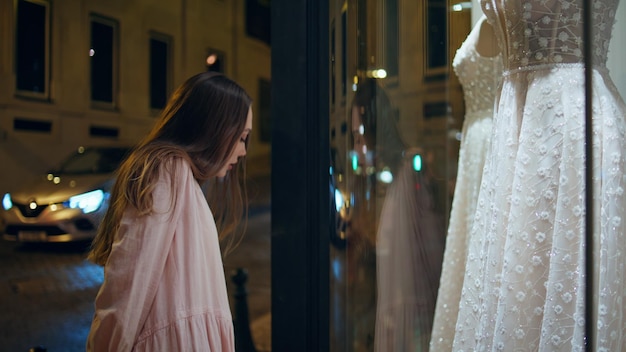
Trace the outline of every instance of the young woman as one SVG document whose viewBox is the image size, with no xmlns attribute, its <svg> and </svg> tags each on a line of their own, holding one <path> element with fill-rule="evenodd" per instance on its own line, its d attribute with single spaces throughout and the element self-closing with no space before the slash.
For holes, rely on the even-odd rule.
<svg viewBox="0 0 626 352">
<path fill-rule="evenodd" d="M 241 87 L 223 75 L 204 72 L 190 78 L 175 92 L 152 131 L 140 142 L 119 169 L 110 200 L 110 206 L 93 242 L 89 260 L 104 266 L 105 278 L 95 301 L 95 313 L 87 342 L 87 351 L 234 351 L 234 335 L 219 244 L 219 239 L 233 232 L 242 216 L 244 197 L 239 185 L 238 169 L 244 165 L 240 161 L 245 155 L 252 124 L 251 99 Z M 210 180 L 209 204 L 200 186 Z"/>
</svg>

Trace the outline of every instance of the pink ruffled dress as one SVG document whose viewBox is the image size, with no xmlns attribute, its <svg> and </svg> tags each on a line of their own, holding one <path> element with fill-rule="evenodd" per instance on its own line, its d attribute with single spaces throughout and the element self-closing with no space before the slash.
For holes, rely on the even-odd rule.
<svg viewBox="0 0 626 352">
<path fill-rule="evenodd" d="M 234 351 L 234 331 L 226 287 L 224 271 L 215 222 L 199 184 L 194 178 L 188 164 L 180 159 L 163 164 L 153 195 L 153 206 L 155 210 L 151 215 L 139 216 L 130 208 L 124 215 L 108 261 L 105 266 L 105 278 L 95 301 L 95 313 L 87 343 L 87 351 Z M 172 204 L 172 192 L 176 201 Z M 176 183 L 172 184 L 173 174 Z"/>
</svg>

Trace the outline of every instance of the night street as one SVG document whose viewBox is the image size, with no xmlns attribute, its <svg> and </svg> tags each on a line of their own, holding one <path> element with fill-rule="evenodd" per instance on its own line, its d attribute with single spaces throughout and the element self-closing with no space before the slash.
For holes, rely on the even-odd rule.
<svg viewBox="0 0 626 352">
<path fill-rule="evenodd" d="M 0 245 L 0 312 L 0 351 L 27 351 L 32 347 L 42 345 L 50 352 L 84 351 L 93 312 L 93 301 L 103 278 L 102 268 L 84 260 L 87 243 L 63 244 L 43 244 L 25 245 L 1 240 Z M 270 313 L 270 213 L 266 208 L 252 212 L 245 237 L 240 246 L 224 260 L 229 296 L 232 306 L 234 289 L 231 277 L 237 268 L 242 267 L 248 271 L 248 301 L 252 334 L 258 351 L 269 351 Z"/>
<path fill-rule="evenodd" d="M 1 309 L 3 313 L 0 319 L 0 344 L 2 351 L 25 351 L 34 346 L 43 345 L 50 351 L 84 351 L 87 336 L 93 311 L 93 301 L 103 277 L 102 269 L 84 260 L 85 243 L 68 245 L 52 244 L 22 245 L 0 240 L 0 267 L 1 277 L 0 292 L 2 296 Z"/>
</svg>

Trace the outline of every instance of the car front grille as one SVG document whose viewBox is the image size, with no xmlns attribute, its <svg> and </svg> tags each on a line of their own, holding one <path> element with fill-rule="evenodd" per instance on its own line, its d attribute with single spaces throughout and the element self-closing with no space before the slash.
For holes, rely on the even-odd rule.
<svg viewBox="0 0 626 352">
<path fill-rule="evenodd" d="M 31 209 L 29 205 L 25 204 L 14 203 L 14 206 L 17 206 L 21 213 L 24 217 L 36 217 L 40 215 L 41 213 L 48 205 L 37 205 L 36 209 Z"/>
<path fill-rule="evenodd" d="M 44 232 L 48 235 L 61 235 L 67 232 L 56 226 L 41 226 L 19 225 L 7 225 L 5 229 L 5 234 L 17 236 L 20 231 L 40 231 Z"/>
<path fill-rule="evenodd" d="M 83 218 L 81 218 L 74 221 L 74 224 L 77 229 L 81 231 L 90 231 L 94 229 L 95 228 L 93 224 L 90 220 Z"/>
</svg>

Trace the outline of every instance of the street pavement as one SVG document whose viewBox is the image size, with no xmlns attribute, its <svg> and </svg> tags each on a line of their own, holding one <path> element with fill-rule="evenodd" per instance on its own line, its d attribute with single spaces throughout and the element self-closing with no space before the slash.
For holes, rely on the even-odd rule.
<svg viewBox="0 0 626 352">
<path fill-rule="evenodd" d="M 0 240 L 0 352 L 27 352 L 30 348 L 41 345 L 49 352 L 85 351 L 85 340 L 88 333 L 93 313 L 93 301 L 103 278 L 102 268 L 84 260 L 87 243 L 65 244 L 44 244 L 26 245 Z M 245 236 L 239 246 L 224 258 L 224 264 L 231 307 L 234 316 L 234 294 L 236 287 L 231 278 L 239 267 L 245 269 L 248 274 L 247 288 L 250 328 L 256 351 L 262 352 L 271 350 L 271 291 L 269 184 L 269 178 L 259 181 L 253 181 L 249 186 L 251 208 Z"/>
<path fill-rule="evenodd" d="M 0 245 L 0 327 L 0 351 L 13 352 L 27 351 L 32 347 L 39 345 L 47 347 L 49 352 L 60 351 L 83 351 L 93 312 L 93 300 L 103 277 L 101 268 L 85 261 L 84 256 L 85 244 L 65 246 L 51 245 L 21 245 L 1 240 Z"/>
</svg>

